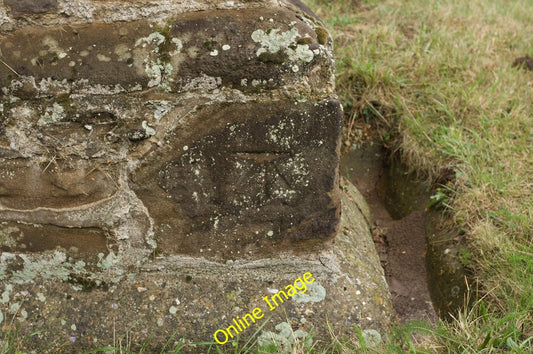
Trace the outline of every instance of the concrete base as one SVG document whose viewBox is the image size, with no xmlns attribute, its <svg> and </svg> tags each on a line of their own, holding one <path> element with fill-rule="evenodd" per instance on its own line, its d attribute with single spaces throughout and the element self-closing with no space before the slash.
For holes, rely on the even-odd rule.
<svg viewBox="0 0 533 354">
<path fill-rule="evenodd" d="M 33 349 L 72 352 L 79 352 L 93 348 L 112 346 L 137 350 L 144 346 L 150 353 L 173 348 L 180 339 L 184 339 L 185 352 L 205 352 L 210 344 L 192 344 L 211 341 L 216 347 L 215 332 L 219 342 L 230 341 L 237 331 L 241 347 L 252 336 L 263 344 L 273 340 L 285 349 L 295 345 L 310 345 L 311 341 L 324 348 L 332 341 L 331 332 L 340 338 L 355 337 L 354 326 L 358 326 L 370 336 L 386 336 L 394 318 L 388 289 L 370 233 L 368 208 L 359 192 L 344 179 L 342 186 L 342 223 L 334 242 L 318 254 L 281 254 L 277 257 L 252 261 L 228 261 L 224 264 L 197 258 L 175 256 L 155 257 L 138 269 L 124 269 L 114 255 L 100 256 L 94 262 L 70 260 L 59 252 L 40 255 L 2 253 L 0 267 L 0 307 L 3 330 L 17 329 L 19 338 L 39 332 L 22 340 L 21 347 L 26 350 Z M 306 293 L 293 295 L 297 288 L 304 289 Z"/>
</svg>

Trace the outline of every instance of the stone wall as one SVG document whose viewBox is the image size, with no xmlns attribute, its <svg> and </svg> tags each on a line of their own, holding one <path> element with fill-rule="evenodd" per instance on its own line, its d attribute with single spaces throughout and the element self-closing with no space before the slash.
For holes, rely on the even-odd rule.
<svg viewBox="0 0 533 354">
<path fill-rule="evenodd" d="M 354 325 L 372 340 L 386 335 L 392 321 L 390 296 L 369 231 L 371 222 L 363 199 L 346 180 L 340 190 L 338 172 L 342 109 L 334 93 L 334 66 L 331 40 L 321 21 L 297 0 L 186 1 L 114 0 L 4 0 L 0 5 L 0 305 L 0 324 L 6 331 L 16 328 L 25 350 L 75 352 L 112 345 L 119 350 L 162 352 L 180 338 L 187 346 L 185 352 L 204 352 L 194 342 L 214 342 L 213 334 L 257 309 L 264 310 L 266 323 L 255 323 L 242 337 L 254 335 L 279 341 L 282 349 L 311 344 L 311 335 L 324 347 L 331 339 L 331 332 L 345 339 L 355 335 Z M 265 298 L 273 297 L 306 273 L 314 276 L 308 292 L 300 291 L 274 309 L 265 306 Z"/>
<path fill-rule="evenodd" d="M 0 221 L 12 241 L 4 250 L 40 251 L 59 247 L 67 251 L 97 253 L 110 244 L 134 264 L 153 251 L 221 259 L 265 256 L 286 248 L 299 249 L 317 246 L 335 233 L 339 219 L 338 148 L 342 117 L 340 105 L 333 96 L 333 69 L 330 40 L 322 24 L 298 1 L 277 2 L 271 1 L 5 1 L 0 10 L 1 43 L 0 108 Z"/>
</svg>

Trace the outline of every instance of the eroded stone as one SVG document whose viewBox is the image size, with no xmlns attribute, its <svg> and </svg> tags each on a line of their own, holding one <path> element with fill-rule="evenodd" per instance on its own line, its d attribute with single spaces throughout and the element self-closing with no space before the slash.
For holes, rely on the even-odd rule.
<svg viewBox="0 0 533 354">
<path fill-rule="evenodd" d="M 12 14 L 16 16 L 26 14 L 33 14 L 49 12 L 57 9 L 57 0 L 4 0 L 5 5 L 11 8 Z"/>
<path fill-rule="evenodd" d="M 149 153 L 144 159 L 144 163 L 132 177 L 135 191 L 147 206 L 156 223 L 156 236 L 166 252 L 199 254 L 229 257 L 239 257 L 244 248 L 254 247 L 254 253 L 269 254 L 280 240 L 328 239 L 336 231 L 339 215 L 338 183 L 336 170 L 338 165 L 338 139 L 341 128 L 341 112 L 337 100 L 296 104 L 290 102 L 237 104 L 227 107 L 214 106 L 197 113 L 202 126 L 174 132 L 175 137 L 169 140 L 169 146 Z M 175 231 L 172 236 L 167 233 L 169 224 Z M 233 244 L 236 238 L 239 246 Z"/>
<path fill-rule="evenodd" d="M 311 87 L 323 88 L 329 85 L 333 69 L 328 46 L 319 43 L 316 30 L 321 26 L 303 19 L 296 13 L 282 9 L 271 9 L 253 10 L 243 9 L 182 14 L 168 20 L 169 24 L 162 26 L 143 20 L 115 24 L 101 23 L 44 28 L 32 27 L 22 28 L 6 36 L 0 44 L 4 61 L 12 69 L 0 77 L 0 86 L 11 87 L 17 97 L 29 97 L 37 91 L 33 86 L 20 83 L 20 77 L 33 77 L 37 86 L 44 79 L 50 78 L 74 83 L 67 92 L 73 93 L 90 85 L 103 85 L 115 90 L 134 91 L 138 89 L 158 87 L 170 92 L 194 91 L 224 87 L 236 88 L 244 92 L 255 92 L 279 87 L 305 79 Z M 259 17 L 269 20 L 260 21 Z"/>
<path fill-rule="evenodd" d="M 167 254 L 199 255 L 215 259 L 267 256 L 287 247 L 297 252 L 318 247 L 336 233 L 339 217 L 337 166 L 342 113 L 339 104 L 332 95 L 332 75 L 331 44 L 320 35 L 321 23 L 297 4 L 260 8 L 214 8 L 201 12 L 178 11 L 163 23 L 140 17 L 124 23 L 95 22 L 83 24 L 18 27 L 4 36 L 0 44 L 8 74 L 0 77 L 0 157 L 4 167 L 0 174 L 0 221 L 76 229 L 85 228 L 105 229 L 112 242 L 118 242 L 121 255 L 126 255 L 134 247 L 148 255 L 156 245 Z M 62 2 L 60 11 L 67 11 Z M 103 4 L 93 3 L 95 9 Z"/>
<path fill-rule="evenodd" d="M 65 228 L 49 225 L 44 226 L 40 225 L 34 225 L 11 223 L 3 223 L 0 232 L 0 248 L 2 252 L 10 252 L 39 253 L 47 251 L 56 250 L 66 253 L 76 258 L 89 259 L 100 253 L 108 253 L 111 248 L 117 251 L 105 230 L 94 228 Z"/>
</svg>

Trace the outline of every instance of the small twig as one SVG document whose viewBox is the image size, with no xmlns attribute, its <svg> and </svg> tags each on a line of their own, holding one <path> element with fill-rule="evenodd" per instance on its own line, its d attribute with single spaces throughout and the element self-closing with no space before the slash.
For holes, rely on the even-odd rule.
<svg viewBox="0 0 533 354">
<path fill-rule="evenodd" d="M 348 132 L 347 138 L 346 140 L 350 141 L 350 138 L 352 134 L 352 129 L 354 125 L 356 116 L 356 114 L 354 111 L 351 115 L 348 126 L 347 134 Z"/>
<path fill-rule="evenodd" d="M 14 73 L 19 77 L 22 76 L 19 73 L 14 70 L 11 66 L 7 64 L 4 60 L 0 59 L 0 62 L 3 64 Z"/>
<path fill-rule="evenodd" d="M 41 174 L 44 174 L 50 166 L 51 164 L 55 162 L 56 158 L 55 154 L 44 169 Z"/>
</svg>

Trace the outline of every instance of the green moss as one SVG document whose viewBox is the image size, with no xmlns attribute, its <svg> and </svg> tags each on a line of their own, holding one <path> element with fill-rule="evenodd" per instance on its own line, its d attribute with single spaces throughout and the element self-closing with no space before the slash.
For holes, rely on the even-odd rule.
<svg viewBox="0 0 533 354">
<path fill-rule="evenodd" d="M 317 40 L 319 44 L 323 45 L 327 44 L 328 36 L 329 36 L 327 30 L 322 27 L 316 27 L 315 30 L 317 36 Z"/>
<path fill-rule="evenodd" d="M 203 46 L 206 50 L 211 52 L 212 51 L 217 48 L 218 42 L 216 41 L 207 41 L 203 43 Z"/>
<path fill-rule="evenodd" d="M 73 101 L 69 93 L 63 93 L 62 94 L 58 94 L 55 98 L 55 102 L 62 106 L 66 115 L 67 119 L 75 119 L 76 115 L 78 112 L 76 108 L 73 103 Z"/>
<path fill-rule="evenodd" d="M 258 57 L 260 61 L 265 63 L 282 64 L 289 59 L 288 54 L 284 51 L 280 50 L 280 51 L 274 53 L 266 52 L 261 53 Z"/>
<path fill-rule="evenodd" d="M 305 37 L 298 39 L 297 42 L 298 45 L 312 44 L 313 43 L 313 39 L 310 37 Z"/>
<path fill-rule="evenodd" d="M 164 37 L 164 41 L 158 46 L 159 50 L 158 57 L 161 61 L 161 62 L 166 63 L 170 62 L 170 53 L 172 50 L 172 44 L 170 32 L 170 25 L 167 25 L 163 27 L 157 27 L 156 30 L 159 33 Z"/>
</svg>

